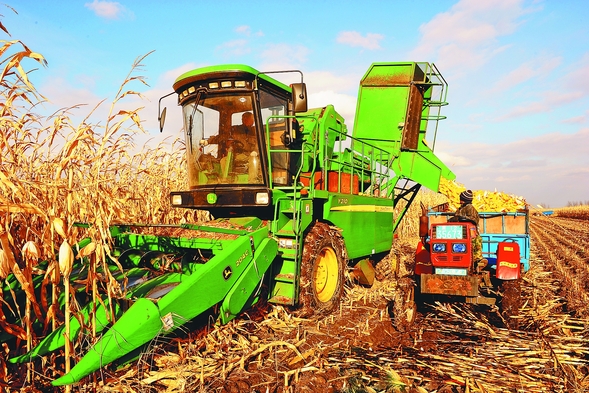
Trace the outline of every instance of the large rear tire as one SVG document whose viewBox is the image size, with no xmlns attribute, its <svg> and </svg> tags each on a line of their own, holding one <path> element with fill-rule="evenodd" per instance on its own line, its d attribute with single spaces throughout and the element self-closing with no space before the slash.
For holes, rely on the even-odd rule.
<svg viewBox="0 0 589 393">
<path fill-rule="evenodd" d="M 326 315 L 336 310 L 339 306 L 344 291 L 345 273 L 347 266 L 347 254 L 342 236 L 338 230 L 324 223 L 317 222 L 305 238 L 301 265 L 299 301 L 300 313 L 305 316 L 316 315 Z"/>
</svg>

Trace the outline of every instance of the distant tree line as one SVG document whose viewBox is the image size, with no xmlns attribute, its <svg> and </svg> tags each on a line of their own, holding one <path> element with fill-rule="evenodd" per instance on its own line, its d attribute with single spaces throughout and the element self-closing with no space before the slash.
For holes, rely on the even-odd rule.
<svg viewBox="0 0 589 393">
<path fill-rule="evenodd" d="M 584 206 L 589 205 L 589 199 L 588 201 L 582 202 L 583 201 L 575 202 L 569 202 L 567 203 L 567 207 L 582 206 Z"/>
</svg>

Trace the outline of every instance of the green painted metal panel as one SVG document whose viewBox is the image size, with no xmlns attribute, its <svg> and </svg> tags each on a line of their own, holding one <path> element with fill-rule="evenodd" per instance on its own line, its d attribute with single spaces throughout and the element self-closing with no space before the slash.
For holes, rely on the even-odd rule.
<svg viewBox="0 0 589 393">
<path fill-rule="evenodd" d="M 134 288 L 133 296 L 141 296 L 133 305 L 105 334 L 69 373 L 54 381 L 55 386 L 73 383 L 101 367 L 140 347 L 158 334 L 167 334 L 222 301 L 238 282 L 248 286 L 253 293 L 251 274 L 258 274 L 250 270 L 255 250 L 260 247 L 260 254 L 264 257 L 260 261 L 261 267 L 270 264 L 273 259 L 268 255 L 276 256 L 276 242 L 268 237 L 268 227 L 262 227 L 232 241 L 217 242 L 224 246 L 214 250 L 215 256 L 198 267 L 192 274 L 166 273 Z M 191 244 L 190 239 L 178 238 L 161 238 L 156 242 L 149 236 L 129 236 L 128 239 L 137 246 L 141 246 L 141 240 L 148 240 L 143 246 L 147 249 L 153 249 L 154 244 L 165 245 L 167 250 L 175 249 L 179 245 Z M 234 297 L 236 304 L 244 304 L 250 296 L 244 298 Z M 243 272 L 249 272 L 245 278 L 241 279 Z M 161 295 L 157 295 L 153 292 L 161 291 Z M 232 308 L 231 314 L 237 312 Z M 121 233 L 120 238 L 127 236 Z"/>
<path fill-rule="evenodd" d="M 256 249 L 253 262 L 246 265 L 244 273 L 240 275 L 234 286 L 229 290 L 222 303 L 220 311 L 220 318 L 222 323 L 225 324 L 237 316 L 251 299 L 252 294 L 261 287 L 261 281 L 265 273 L 276 256 L 277 252 L 277 242 L 273 239 L 267 238 L 263 240 L 261 245 Z"/>
<path fill-rule="evenodd" d="M 65 323 L 57 329 L 50 333 L 44 338 L 29 352 L 23 355 L 9 359 L 11 363 L 18 363 L 31 361 L 38 356 L 42 356 L 65 346 Z M 108 299 L 105 299 L 101 302 L 99 302 L 94 306 L 91 302 L 81 309 L 77 316 L 83 318 L 85 326 L 89 326 L 91 312 L 94 310 L 96 316 L 95 333 L 101 333 L 109 324 L 109 311 L 105 310 L 104 306 L 109 304 Z M 82 327 L 80 321 L 77 317 L 70 318 L 70 330 L 68 336 L 73 342 L 82 331 Z M 112 308 L 114 318 L 118 318 L 124 313 L 115 301 Z"/>
<path fill-rule="evenodd" d="M 386 198 L 375 198 L 357 195 L 341 194 L 332 194 L 325 205 L 323 214 L 326 220 L 332 223 L 342 230 L 342 235 L 344 239 L 349 258 L 353 259 L 363 257 L 377 253 L 390 250 L 393 238 L 393 200 Z"/>
<path fill-rule="evenodd" d="M 186 83 L 190 83 L 191 80 L 205 79 L 212 75 L 220 76 L 229 72 L 246 74 L 253 78 L 257 76 L 261 79 L 274 85 L 290 93 L 292 89 L 288 86 L 265 74 L 261 73 L 257 70 L 249 66 L 241 64 L 225 64 L 223 65 L 215 65 L 191 70 L 179 76 L 175 81 L 173 86 L 176 91 L 182 88 Z"/>
<path fill-rule="evenodd" d="M 95 350 L 91 350 L 81 359 L 77 363 L 68 373 L 52 382 L 53 386 L 60 386 L 75 383 L 87 375 L 97 370 L 104 364 L 108 364 L 152 339 L 162 330 L 163 326 L 158 308 L 152 301 L 143 298 L 137 300 L 129 310 L 127 310 L 113 327 L 106 332 L 97 345 Z"/>
<path fill-rule="evenodd" d="M 390 88 L 378 87 L 363 89 L 359 98 L 355 121 L 353 136 L 360 139 L 368 141 L 379 141 L 384 142 L 377 146 L 386 150 L 395 151 L 399 151 L 399 145 L 391 142 L 401 142 L 401 130 L 398 125 L 404 122 L 406 113 L 405 112 L 409 90 L 405 87 L 394 87 Z M 401 107 L 398 102 L 404 103 Z"/>
<path fill-rule="evenodd" d="M 456 175 L 438 159 L 425 141 L 429 121 L 442 118 L 429 116 L 432 106 L 445 106 L 445 82 L 435 67 L 427 63 L 405 62 L 403 63 L 376 63 L 372 65 L 361 80 L 354 127 L 353 136 L 361 141 L 372 143 L 379 148 L 389 152 L 394 159 L 391 164 L 395 174 L 390 186 L 394 186 L 399 179 L 409 179 L 425 186 L 434 191 L 438 191 L 440 176 L 453 180 Z M 436 88 L 436 95 L 432 94 Z"/>
</svg>

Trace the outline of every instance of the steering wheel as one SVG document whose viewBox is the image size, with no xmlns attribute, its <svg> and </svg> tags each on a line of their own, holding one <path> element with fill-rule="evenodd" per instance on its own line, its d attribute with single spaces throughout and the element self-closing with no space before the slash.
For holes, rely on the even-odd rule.
<svg viewBox="0 0 589 393">
<path fill-rule="evenodd" d="M 233 147 L 234 152 L 239 153 L 244 151 L 245 150 L 245 146 L 244 143 L 239 140 L 231 138 L 229 139 L 227 139 L 227 143 L 228 147 Z"/>
</svg>

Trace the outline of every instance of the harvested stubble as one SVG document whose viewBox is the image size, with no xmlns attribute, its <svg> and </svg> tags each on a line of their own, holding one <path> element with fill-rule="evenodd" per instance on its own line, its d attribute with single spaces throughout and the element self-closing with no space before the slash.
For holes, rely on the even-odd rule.
<svg viewBox="0 0 589 393">
<path fill-rule="evenodd" d="M 589 310 L 587 306 L 589 298 L 589 241 L 587 234 L 589 230 L 589 221 L 580 221 L 558 217 L 533 216 L 531 223 L 531 233 L 534 240 L 534 244 L 544 263 L 548 265 L 553 273 L 552 279 L 558 281 L 562 287 L 567 289 L 563 293 L 568 311 L 580 317 L 589 318 Z"/>
<path fill-rule="evenodd" d="M 369 391 L 394 392 L 392 386 L 405 387 L 406 391 L 427 392 L 446 391 L 479 393 L 526 392 L 583 392 L 589 389 L 589 321 L 562 312 L 564 301 L 560 296 L 562 288 L 546 269 L 544 263 L 535 253 L 532 257 L 532 269 L 526 274 L 523 289 L 525 304 L 519 315 L 521 330 L 507 330 L 490 321 L 500 317 L 495 313 L 469 305 L 439 304 L 419 318 L 414 330 L 404 335 L 386 328 L 391 323 L 386 309 L 392 286 L 390 275 L 369 289 L 357 286 L 349 287 L 339 313 L 317 320 L 297 318 L 281 307 L 272 307 L 267 315 L 240 318 L 225 326 L 212 328 L 211 332 L 181 345 L 172 353 L 158 350 L 152 359 L 158 367 L 139 375 L 133 367 L 127 375 L 105 387 L 104 391 L 126 384 L 129 389 L 137 391 L 149 387 L 162 391 L 231 391 L 230 387 L 237 389 L 249 380 L 257 382 L 246 386 L 251 391 L 305 391 L 301 384 L 315 378 L 324 378 L 324 387 L 334 385 L 342 392 Z M 374 331 L 380 331 L 385 338 L 375 342 Z M 410 252 L 411 248 L 401 248 L 401 252 Z"/>
</svg>

